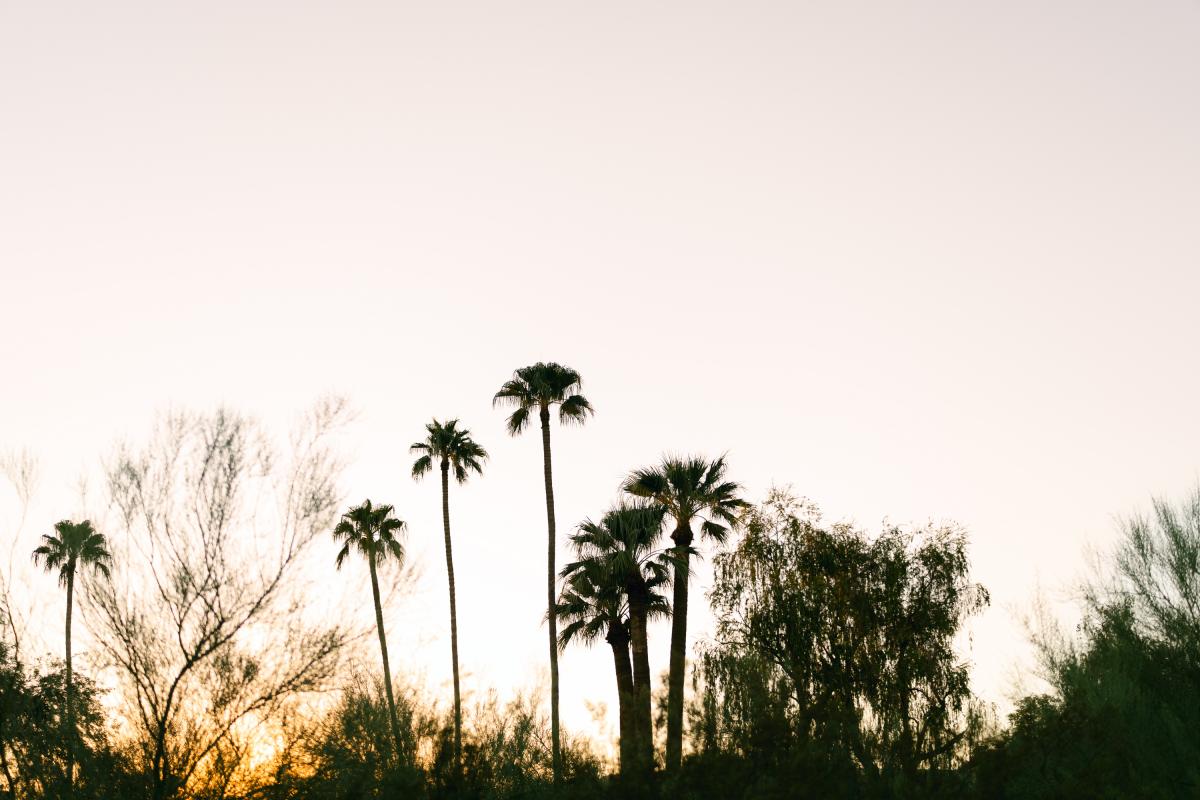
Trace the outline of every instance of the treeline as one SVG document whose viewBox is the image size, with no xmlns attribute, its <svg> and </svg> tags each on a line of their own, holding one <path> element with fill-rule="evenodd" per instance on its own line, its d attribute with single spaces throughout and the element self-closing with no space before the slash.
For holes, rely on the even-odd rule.
<svg viewBox="0 0 1200 800">
<path fill-rule="evenodd" d="M 577 372 L 552 363 L 519 369 L 496 395 L 514 435 L 537 423 L 541 433 L 546 504 L 549 703 L 537 692 L 464 704 L 460 693 L 450 488 L 485 471 L 489 454 L 457 420 L 433 421 L 413 446 L 412 476 L 440 475 L 453 684 L 451 702 L 424 694 L 389 657 L 384 609 L 406 574 L 406 525 L 390 505 L 368 501 L 346 508 L 337 489 L 341 466 L 329 439 L 346 418 L 342 402 L 324 401 L 307 414 L 282 445 L 252 419 L 230 412 L 166 415 L 144 444 L 119 446 L 104 462 L 105 519 L 62 522 L 44 535 L 32 558 L 61 581 L 67 614 L 63 659 L 30 660 L 10 586 L 5 586 L 0 651 L 0 798 L 340 798 L 926 798 L 1192 797 L 1200 795 L 1200 491 L 1180 507 L 1158 501 L 1149 516 L 1124 522 L 1121 545 L 1086 588 L 1083 624 L 1069 635 L 1043 624 L 1036 641 L 1047 692 L 1024 698 L 1006 722 L 970 692 L 970 664 L 954 646 L 971 618 L 989 604 L 987 590 L 971 580 L 967 534 L 956 526 L 890 527 L 876 533 L 823 521 L 816 507 L 781 490 L 751 504 L 721 458 L 675 457 L 629 472 L 614 506 L 571 527 L 566 559 L 558 558 L 551 449 L 552 422 L 581 423 L 593 413 Z M 611 663 L 620 734 L 616 763 L 600 756 L 595 743 L 561 730 L 557 717 L 558 653 L 586 645 Z M 367 574 L 375 619 L 370 629 L 330 609 L 309 571 L 319 544 L 332 541 L 341 549 L 323 571 L 357 562 Z M 687 645 L 686 617 L 692 558 L 711 558 L 715 582 L 706 597 L 717 624 L 713 639 Z M 95 675 L 82 675 L 72 657 L 72 613 L 88 625 Z M 652 648 L 669 648 L 670 670 L 654 681 L 647 656 Z M 670 642 L 650 641 L 647 627 L 654 618 L 671 619 Z M 365 659 L 365 639 L 377 639 L 375 657 Z"/>
</svg>

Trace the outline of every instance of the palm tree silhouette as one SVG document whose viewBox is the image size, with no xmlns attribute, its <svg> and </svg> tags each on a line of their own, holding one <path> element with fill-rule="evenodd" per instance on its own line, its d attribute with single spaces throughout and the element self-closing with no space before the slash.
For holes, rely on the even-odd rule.
<svg viewBox="0 0 1200 800">
<path fill-rule="evenodd" d="M 110 575 L 111 556 L 104 535 L 97 532 L 89 520 L 78 523 L 62 520 L 54 525 L 55 534 L 43 534 L 41 545 L 34 550 L 32 556 L 35 564 L 42 566 L 46 572 L 58 571 L 60 584 L 66 588 L 67 595 L 65 629 L 65 654 L 66 678 L 64 695 L 66 731 L 66 745 L 68 754 L 67 785 L 69 794 L 73 793 L 75 730 L 73 708 L 72 624 L 74 587 L 77 570 L 90 567 L 106 577 Z"/>
<path fill-rule="evenodd" d="M 560 424 L 582 424 L 594 411 L 589 401 L 579 393 L 582 383 L 578 372 L 563 365 L 539 362 L 516 370 L 512 379 L 506 382 L 493 398 L 493 406 L 506 405 L 516 407 L 507 420 L 507 430 L 513 437 L 523 432 L 529 424 L 531 414 L 537 412 L 541 425 L 548 532 L 547 611 L 550 656 L 552 765 L 554 781 L 558 783 L 561 773 L 561 760 L 559 708 L 558 642 L 556 612 L 556 568 L 555 551 L 556 535 L 550 437 L 550 407 L 558 404 Z"/>
<path fill-rule="evenodd" d="M 410 452 L 421 454 L 412 465 L 412 477 L 419 480 L 432 469 L 435 461 L 439 464 L 441 474 L 442 508 L 450 606 L 450 621 L 454 698 L 454 746 L 456 770 L 461 770 L 462 745 L 461 736 L 462 722 L 457 627 L 456 598 L 449 507 L 449 476 L 452 468 L 456 482 L 465 483 L 471 472 L 482 474 L 482 462 L 488 458 L 486 451 L 471 438 L 469 429 L 459 429 L 457 418 L 441 424 L 436 418 L 426 426 L 427 438 L 411 445 Z"/>
<path fill-rule="evenodd" d="M 574 570 L 565 584 L 556 607 L 557 617 L 565 624 L 558 633 L 560 652 L 575 641 L 590 646 L 602 638 L 610 645 L 613 653 L 618 696 L 619 724 L 619 767 L 622 775 L 632 769 L 634 756 L 632 751 L 635 737 L 632 718 L 635 695 L 631 662 L 628 606 L 622 586 L 614 585 L 600 564 L 588 564 Z"/>
<path fill-rule="evenodd" d="M 405 549 L 397 536 L 406 531 L 406 523 L 393 516 L 393 505 L 373 506 L 368 498 L 362 504 L 347 511 L 332 531 L 335 540 L 343 540 L 343 545 L 336 557 L 336 566 L 339 570 L 352 551 L 356 550 L 368 561 L 378 634 L 383 664 L 385 693 L 389 711 L 389 718 L 396 753 L 401 752 L 401 740 L 392 684 L 377 572 L 378 565 L 388 559 L 403 563 Z"/>
<path fill-rule="evenodd" d="M 701 537 L 720 543 L 727 537 L 729 526 L 736 525 L 738 512 L 747 504 L 737 496 L 742 488 L 736 483 L 725 479 L 726 465 L 724 455 L 710 462 L 702 458 L 666 456 L 659 466 L 633 471 L 623 485 L 624 491 L 637 497 L 648 498 L 661 505 L 675 523 L 671 536 L 674 543 L 673 613 L 668 685 L 666 768 L 670 772 L 679 769 L 682 758 L 683 703 L 687 632 L 688 586 L 693 538 L 692 522 L 699 520 Z"/>
<path fill-rule="evenodd" d="M 653 741 L 651 703 L 651 678 L 648 655 L 647 624 L 652 617 L 669 614 L 670 605 L 658 590 L 670 580 L 671 555 L 656 549 L 666 510 L 658 504 L 633 503 L 620 505 L 606 513 L 598 523 L 586 519 L 570 539 L 579 559 L 565 566 L 562 574 L 567 580 L 566 605 L 570 606 L 568 633 L 574 624 L 583 638 L 604 623 L 611 629 L 627 612 L 628 630 L 627 642 L 632 648 L 632 682 L 626 686 L 631 702 L 624 718 L 627 728 L 622 741 L 623 771 L 643 776 L 651 771 L 653 764 Z M 582 613 L 581 602 L 591 602 L 591 608 Z M 614 638 L 621 639 L 619 630 Z"/>
</svg>

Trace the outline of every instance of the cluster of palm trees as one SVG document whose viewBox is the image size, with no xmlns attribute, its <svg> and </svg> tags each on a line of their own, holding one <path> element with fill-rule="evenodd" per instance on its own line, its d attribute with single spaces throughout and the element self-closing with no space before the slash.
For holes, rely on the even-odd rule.
<svg viewBox="0 0 1200 800">
<path fill-rule="evenodd" d="M 583 394 L 580 373 L 559 363 L 539 363 L 518 369 L 493 397 L 493 405 L 512 407 L 506 428 L 513 437 L 527 430 L 536 414 L 541 430 L 547 525 L 547 620 L 549 649 L 552 771 L 556 782 L 562 770 L 559 712 L 558 653 L 572 642 L 592 643 L 602 638 L 612 647 L 618 689 L 621 771 L 625 774 L 646 774 L 654 768 L 647 624 L 653 617 L 672 616 L 672 628 L 668 690 L 666 769 L 678 769 L 682 755 L 682 720 L 690 559 L 697 531 L 702 538 L 722 542 L 744 505 L 738 484 L 726 479 L 725 459 L 666 457 L 659 466 L 633 471 L 620 487 L 626 498 L 595 522 L 586 519 L 570 539 L 577 558 L 558 573 L 551 442 L 551 416 L 556 408 L 560 424 L 582 424 L 594 411 Z M 488 454 L 455 419 L 440 423 L 436 418 L 426 426 L 426 437 L 409 448 L 417 457 L 411 473 L 418 480 L 438 466 L 441 476 L 443 521 L 450 606 L 451 651 L 454 692 L 454 762 L 461 767 L 462 738 L 456 604 L 449 503 L 450 475 L 463 484 L 472 473 L 481 474 Z M 387 558 L 403 558 L 403 548 L 395 536 L 406 528 L 389 506 L 373 506 L 369 500 L 347 512 L 333 534 L 345 542 L 338 565 L 353 546 L 369 562 L 392 733 L 399 740 L 375 565 Z M 665 526 L 671 529 L 672 546 L 659 547 Z M 669 583 L 674 597 L 669 601 L 664 593 Z M 566 626 L 557 629 L 560 615 Z"/>
<path fill-rule="evenodd" d="M 683 702 L 690 559 L 694 554 L 695 526 L 706 541 L 723 542 L 744 506 L 738 483 L 727 480 L 724 456 L 716 459 L 666 457 L 656 467 L 634 470 L 620 487 L 627 496 L 597 522 L 585 520 L 570 539 L 578 557 L 561 572 L 565 582 L 558 610 L 568 622 L 560 637 L 560 647 L 576 639 L 590 644 L 602 636 L 612 648 L 618 687 L 621 773 L 639 775 L 653 770 L 650 673 L 648 660 L 647 621 L 657 616 L 671 616 L 672 628 L 668 681 L 666 769 L 676 771 L 682 762 Z M 658 547 L 665 526 L 671 529 L 672 547 Z M 670 583 L 674 599 L 669 603 L 662 590 Z"/>
<path fill-rule="evenodd" d="M 560 424 L 582 424 L 594 411 L 583 394 L 580 373 L 559 363 L 539 363 L 516 370 L 493 397 L 493 405 L 512 407 L 506 430 L 515 437 L 527 429 L 536 413 L 542 437 L 547 527 L 547 616 L 549 640 L 552 769 L 556 783 L 562 772 L 559 714 L 558 654 L 571 642 L 591 643 L 603 638 L 612 648 L 618 689 L 621 772 L 642 775 L 654 769 L 647 623 L 656 617 L 672 616 L 668 693 L 666 769 L 677 770 L 681 761 L 689 563 L 697 533 L 706 540 L 723 541 L 744 505 L 738 484 L 726 479 L 725 459 L 665 457 L 659 466 L 633 471 L 620 487 L 626 497 L 597 521 L 585 520 L 571 539 L 576 558 L 559 573 L 556 558 L 556 529 L 551 451 L 551 411 L 556 409 Z M 454 761 L 461 770 L 462 722 L 455 586 L 449 505 L 450 476 L 459 484 L 482 471 L 488 454 L 456 420 L 434 420 L 426 426 L 425 438 L 411 445 L 413 478 L 419 480 L 436 467 L 441 475 L 442 506 L 449 598 L 454 701 Z M 378 568 L 387 561 L 403 561 L 406 523 L 395 516 L 395 507 L 366 501 L 344 513 L 331 533 L 343 545 L 335 558 L 338 569 L 353 552 L 363 556 L 369 568 L 391 731 L 398 749 L 401 744 L 379 589 Z M 89 523 L 63 520 L 32 554 L 47 571 L 57 570 L 67 593 L 66 628 L 66 741 L 73 742 L 71 625 L 75 578 L 88 567 L 107 575 L 111 561 L 104 537 Z M 659 547 L 664 528 L 670 528 L 671 546 Z M 558 630 L 560 615 L 566 624 Z"/>
</svg>

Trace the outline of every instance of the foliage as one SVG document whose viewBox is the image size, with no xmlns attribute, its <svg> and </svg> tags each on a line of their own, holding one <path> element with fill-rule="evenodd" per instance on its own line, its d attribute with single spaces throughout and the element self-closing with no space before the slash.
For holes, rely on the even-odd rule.
<svg viewBox="0 0 1200 800">
<path fill-rule="evenodd" d="M 458 427 L 458 419 L 453 419 L 441 424 L 435 417 L 426 427 L 426 438 L 411 445 L 409 451 L 419 456 L 412 465 L 412 477 L 421 478 L 437 464 L 444 464 L 446 469 L 452 470 L 456 481 L 461 484 L 466 482 L 470 473 L 482 474 L 484 461 L 489 457 L 486 450 L 474 441 L 469 430 Z"/>
<path fill-rule="evenodd" d="M 0 645 L 0 796 L 24 800 L 64 797 L 67 789 L 67 764 L 63 742 L 62 710 L 64 706 L 65 670 L 58 662 L 41 669 L 30 669 L 15 658 L 7 647 Z M 105 717 L 96 687 L 90 680 L 75 675 L 73 682 L 75 741 L 71 749 L 78 764 L 72 795 L 79 800 L 136 795 L 142 784 L 124 757 L 113 745 L 105 728 Z"/>
<path fill-rule="evenodd" d="M 598 796 L 601 766 L 584 741 L 567 739 L 564 749 L 565 782 L 560 793 L 553 790 L 548 722 L 530 695 L 520 694 L 504 704 L 492 692 L 464 716 L 463 764 L 461 773 L 455 768 L 451 720 L 413 690 L 400 691 L 397 698 L 404 746 L 394 760 L 378 744 L 389 739 L 386 707 L 379 687 L 357 681 L 350 686 L 336 706 L 294 733 L 278 754 L 272 784 L 261 791 L 262 798 L 329 800 L 398 797 L 433 800 L 499 800 L 511 798 Z"/>
<path fill-rule="evenodd" d="M 701 691 L 692 711 L 695 748 L 704 755 L 734 754 L 772 766 L 817 760 L 836 783 L 856 771 L 867 789 L 905 792 L 930 783 L 932 775 L 957 764 L 977 727 L 966 665 L 958 659 L 952 644 L 963 623 L 988 602 L 987 592 L 969 580 L 965 535 L 952 527 L 906 531 L 893 527 L 872 538 L 846 524 L 822 527 L 817 511 L 776 490 L 765 503 L 747 514 L 745 535 L 733 548 L 717 555 L 711 600 L 717 623 L 716 640 L 705 648 L 696 675 Z"/>
<path fill-rule="evenodd" d="M 1053 690 L 1050 694 L 1024 698 L 1010 718 L 1010 727 L 994 738 L 972 763 L 978 797 L 992 799 L 1078 797 L 1115 798 L 1192 798 L 1200 792 L 1200 528 L 1200 489 L 1179 506 L 1155 500 L 1151 516 L 1136 516 L 1122 523 L 1123 536 L 1106 569 L 1085 588 L 1087 610 L 1075 641 L 1043 630 L 1040 640 L 1045 671 Z"/>
<path fill-rule="evenodd" d="M 518 434 L 536 411 L 542 424 L 549 541 L 550 634 L 557 613 L 564 623 L 555 647 L 605 640 L 613 650 L 621 710 L 621 774 L 610 774 L 585 739 L 559 735 L 553 691 L 548 715 L 529 692 L 503 702 L 493 691 L 463 710 L 456 682 L 453 710 L 411 688 L 393 692 L 376 567 L 404 560 L 403 524 L 389 507 L 365 503 L 335 520 L 339 464 L 325 440 L 345 411 L 336 400 L 314 408 L 283 454 L 254 420 L 229 412 L 166 415 L 144 448 L 121 447 L 105 465 L 111 519 L 102 538 L 89 523 L 60 522 L 35 550 L 35 559 L 72 590 L 84 565 L 99 573 L 82 587 L 95 676 L 111 693 L 71 669 L 68 613 L 66 662 L 23 663 L 7 577 L 0 598 L 0 799 L 117 798 L 136 800 L 353 800 L 398 797 L 431 800 L 678 798 L 685 800 L 804 798 L 1186 798 L 1200 796 L 1200 489 L 1179 506 L 1155 500 L 1150 513 L 1124 520 L 1120 542 L 1083 590 L 1084 618 L 1072 636 L 1048 626 L 1036 637 L 1048 690 L 1019 700 L 1006 728 L 992 728 L 955 646 L 969 619 L 988 604 L 988 593 L 970 580 L 966 535 L 955 526 L 894 527 L 871 536 L 849 524 L 825 524 L 814 507 L 776 490 L 759 506 L 747 507 L 721 459 L 675 458 L 629 475 L 622 489 L 636 498 L 580 525 L 557 591 L 548 419 L 555 404 L 563 421 L 580 422 L 591 412 L 573 369 L 539 363 L 518 371 L 495 398 L 515 408 L 507 426 Z M 368 563 L 384 672 L 382 681 L 345 673 L 342 648 L 368 635 L 321 616 L 298 567 L 317 536 L 333 529 L 339 566 L 356 554 Z M 695 535 L 720 543 L 710 595 L 716 635 L 698 649 L 679 767 L 671 768 L 676 669 L 683 662 L 689 560 Z M 447 563 L 451 567 L 447 483 L 479 472 L 487 455 L 455 421 L 434 421 L 415 450 L 414 476 L 442 471 Z M 646 621 L 672 612 L 671 671 L 651 686 Z M 26 458 L 17 498 L 27 505 L 33 474 Z M 654 736 L 665 746 L 667 771 L 654 773 Z M 668 523 L 673 543 L 660 548 Z"/>
<path fill-rule="evenodd" d="M 79 523 L 63 520 L 54 525 L 55 533 L 42 535 L 42 544 L 33 551 L 33 559 L 48 572 L 58 571 L 60 584 L 65 588 L 79 566 L 89 566 L 109 578 L 111 558 L 104 536 L 97 532 L 89 519 Z"/>
<path fill-rule="evenodd" d="M 572 368 L 552 362 L 539 362 L 516 370 L 512 379 L 506 381 L 495 395 L 493 402 L 496 406 L 507 405 L 515 408 L 505 422 L 510 435 L 517 435 L 525 430 L 533 413 L 547 414 L 550 406 L 558 404 L 560 424 L 582 424 L 594 411 L 590 403 L 580 392 L 583 383 L 580 374 Z"/>
</svg>

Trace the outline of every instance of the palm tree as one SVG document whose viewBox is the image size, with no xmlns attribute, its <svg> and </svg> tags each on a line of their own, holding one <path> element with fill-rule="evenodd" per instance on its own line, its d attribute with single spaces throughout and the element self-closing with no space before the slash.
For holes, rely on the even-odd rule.
<svg viewBox="0 0 1200 800">
<path fill-rule="evenodd" d="M 493 406 L 506 405 L 516 407 L 507 420 L 507 430 L 513 437 L 523 432 L 529 424 L 531 414 L 537 412 L 541 425 L 548 532 L 547 611 L 550 651 L 552 760 L 554 781 L 558 782 L 561 772 L 557 623 L 555 610 L 556 590 L 556 567 L 555 550 L 556 536 L 550 438 L 550 408 L 558 404 L 560 424 L 582 424 L 594 411 L 589 401 L 579 393 L 582 383 L 579 373 L 568 367 L 554 363 L 538 363 L 515 370 L 513 378 L 505 383 L 493 398 Z"/>
<path fill-rule="evenodd" d="M 618 699 L 619 721 L 619 768 L 622 775 L 632 770 L 634 759 L 633 747 L 636 736 L 632 717 L 635 693 L 630 655 L 630 636 L 628 607 L 622 587 L 612 583 L 599 564 L 590 564 L 575 570 L 566 582 L 556 608 L 556 613 L 565 626 L 558 633 L 560 651 L 575 641 L 590 646 L 602 638 L 610 645 L 613 653 Z"/>
<path fill-rule="evenodd" d="M 72 625 L 74 584 L 77 571 L 89 567 L 109 578 L 111 558 L 104 535 L 97 532 L 89 520 L 78 523 L 62 520 L 54 525 L 55 533 L 42 535 L 42 544 L 33 551 L 33 561 L 49 572 L 58 571 L 59 581 L 66 589 L 65 655 L 66 675 L 64 698 L 68 762 L 67 779 L 68 793 L 73 792 L 74 752 L 75 735 L 73 709 Z"/>
<path fill-rule="evenodd" d="M 452 468 L 456 482 L 463 485 L 471 472 L 482 474 L 482 461 L 488 457 L 486 451 L 471 438 L 469 429 L 458 429 L 458 420 L 449 420 L 444 425 L 435 418 L 426 428 L 427 434 L 424 440 L 411 445 L 410 452 L 421 453 L 412 466 L 413 479 L 420 479 L 432 469 L 435 460 L 440 467 L 445 548 L 449 589 L 451 642 L 454 696 L 454 746 L 456 768 L 461 770 L 461 727 L 462 723 L 457 628 L 456 599 L 449 508 L 449 476 Z"/>
<path fill-rule="evenodd" d="M 737 496 L 742 487 L 725 478 L 726 466 L 724 455 L 710 462 L 703 458 L 666 456 L 658 466 L 634 471 L 623 484 L 624 491 L 637 497 L 648 498 L 663 506 L 675 524 L 671 536 L 675 544 L 674 551 L 673 611 L 668 688 L 666 767 L 668 771 L 679 770 L 682 758 L 683 706 L 689 581 L 691 547 L 694 537 L 692 523 L 699 520 L 701 537 L 720 543 L 725 540 L 730 526 L 736 525 L 739 511 L 747 504 Z"/>
<path fill-rule="evenodd" d="M 606 513 L 598 523 L 586 519 L 571 540 L 578 559 L 564 567 L 563 575 L 573 589 L 578 582 L 594 584 L 608 606 L 615 591 L 628 613 L 628 640 L 632 650 L 632 703 L 627 716 L 628 734 L 632 744 L 622 748 L 630 772 L 643 776 L 652 770 L 653 762 L 653 740 L 651 702 L 651 677 L 648 654 L 647 626 L 650 618 L 669 613 L 670 606 L 659 590 L 669 579 L 672 556 L 655 548 L 661 533 L 665 509 L 657 504 L 621 504 Z"/>
<path fill-rule="evenodd" d="M 392 684 L 377 572 L 378 565 L 388 559 L 403 563 L 404 549 L 398 536 L 406 531 L 406 523 L 392 515 L 395 508 L 390 505 L 373 506 L 368 498 L 362 504 L 347 511 L 332 531 L 335 540 L 343 540 L 343 545 L 336 557 L 336 566 L 339 570 L 352 551 L 356 550 L 368 561 L 376 620 L 384 673 L 384 688 L 389 711 L 389 719 L 397 755 L 401 750 L 401 740 Z"/>
</svg>

